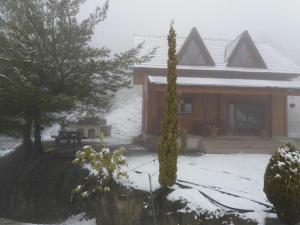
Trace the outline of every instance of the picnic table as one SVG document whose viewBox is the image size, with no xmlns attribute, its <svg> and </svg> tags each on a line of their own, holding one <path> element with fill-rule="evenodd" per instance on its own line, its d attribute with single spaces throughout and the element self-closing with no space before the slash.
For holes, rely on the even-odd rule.
<svg viewBox="0 0 300 225">
<path fill-rule="evenodd" d="M 72 139 L 73 143 L 78 142 L 76 143 L 81 144 L 81 141 L 84 137 L 83 138 L 81 132 L 77 131 L 59 131 L 59 134 L 56 136 L 52 136 L 50 137 L 55 138 L 55 142 L 58 144 L 59 142 L 63 140 L 67 140 L 67 143 L 70 144 Z"/>
</svg>

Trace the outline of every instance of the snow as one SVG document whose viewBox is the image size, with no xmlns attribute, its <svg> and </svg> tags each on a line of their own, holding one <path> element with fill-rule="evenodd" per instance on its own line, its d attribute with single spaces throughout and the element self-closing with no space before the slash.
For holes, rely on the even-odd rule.
<svg viewBox="0 0 300 225">
<path fill-rule="evenodd" d="M 137 136 L 141 133 L 142 97 L 142 86 L 137 85 L 131 88 L 125 88 L 118 91 L 113 101 L 113 104 L 110 112 L 107 113 L 105 117 L 108 125 L 112 125 L 112 136 L 104 139 L 107 140 L 111 140 L 115 142 L 131 143 L 133 137 Z"/>
<path fill-rule="evenodd" d="M 96 220 L 94 219 L 90 219 L 84 218 L 87 216 L 83 213 L 80 214 L 72 216 L 69 217 L 65 222 L 57 224 L 51 224 L 54 225 L 96 225 Z M 39 224 L 25 223 L 17 222 L 9 220 L 3 219 L 0 218 L 0 224 L 3 225 L 48 225 L 46 224 Z"/>
<path fill-rule="evenodd" d="M 205 66 L 192 66 L 178 65 L 176 69 L 191 70 L 197 70 L 230 71 L 248 72 L 257 73 L 257 72 L 264 73 L 272 75 L 271 73 L 282 73 L 287 74 L 292 73 L 300 74 L 300 67 L 290 60 L 285 56 L 278 51 L 271 47 L 269 44 L 260 42 L 254 42 L 257 48 L 267 66 L 267 69 L 246 68 L 242 68 L 226 67 L 226 48 L 233 40 L 229 40 L 210 38 L 203 38 L 203 41 L 210 54 L 215 62 L 215 66 L 211 67 Z M 141 56 L 149 53 L 152 49 L 156 48 L 156 53 L 153 58 L 149 61 L 139 64 L 134 65 L 137 69 L 138 67 L 147 68 L 167 68 L 168 47 L 167 38 L 166 36 L 135 35 L 134 38 L 134 43 L 136 47 L 139 44 L 144 42 L 143 48 L 140 53 Z M 180 50 L 186 39 L 186 37 L 182 37 L 178 36 L 176 39 L 177 43 L 177 52 Z"/>
<path fill-rule="evenodd" d="M 300 81 L 290 80 L 284 80 L 280 81 L 276 80 L 267 80 L 237 79 L 233 79 L 211 78 L 188 77 L 187 77 L 178 77 L 177 80 L 177 84 L 179 85 L 192 86 L 223 87 L 238 87 L 271 88 L 277 88 L 291 90 L 300 90 Z M 165 84 L 168 82 L 167 81 L 166 77 L 158 76 L 149 76 L 148 78 L 151 83 L 158 84 Z"/>
<path fill-rule="evenodd" d="M 212 214 L 212 213 L 216 214 L 219 210 L 219 208 L 202 195 L 200 194 L 199 193 L 197 189 L 178 189 L 169 194 L 168 199 L 172 201 L 176 201 L 180 200 L 180 201 L 188 203 L 188 208 L 185 209 L 185 211 L 181 210 L 181 212 L 192 212 L 192 211 L 200 214 L 207 213 Z"/>
<path fill-rule="evenodd" d="M 172 188 L 175 190 L 167 197 L 171 200 L 179 200 L 187 203 L 187 208 L 182 210 L 187 212 L 193 211 L 199 214 L 206 212 L 211 215 L 218 216 L 232 211 L 232 208 L 242 210 L 249 210 L 252 212 L 237 212 L 242 218 L 256 220 L 260 225 L 264 224 L 265 217 L 274 217 L 274 214 L 265 212 L 270 209 L 268 206 L 273 206 L 267 200 L 263 191 L 264 172 L 271 155 L 257 154 L 236 154 L 232 155 L 214 154 L 209 154 L 198 156 L 179 156 L 178 161 L 177 180 L 178 184 L 190 187 L 186 189 L 175 184 Z M 131 156 L 127 157 L 128 163 L 127 171 L 129 176 L 128 180 L 122 180 L 123 184 L 142 190 L 150 191 L 148 174 L 151 174 L 152 187 L 155 189 L 159 188 L 158 177 L 158 173 L 159 167 L 156 155 L 150 153 L 142 156 Z M 204 196 L 209 196 L 210 199 Z"/>
<path fill-rule="evenodd" d="M 60 125 L 57 123 L 56 123 L 54 124 L 50 127 L 45 129 L 42 134 L 42 136 L 43 140 L 47 141 L 52 140 L 54 139 L 50 136 L 58 135 L 58 131 L 60 130 Z"/>
<path fill-rule="evenodd" d="M 0 136 L 0 157 L 4 156 L 8 154 L 14 150 L 15 148 L 21 144 L 21 141 L 22 140 L 11 137 L 4 136 Z"/>
</svg>

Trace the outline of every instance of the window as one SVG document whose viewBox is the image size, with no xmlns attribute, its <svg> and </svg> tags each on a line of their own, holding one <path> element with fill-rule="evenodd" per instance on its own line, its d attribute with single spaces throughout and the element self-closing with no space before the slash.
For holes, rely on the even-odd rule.
<svg viewBox="0 0 300 225">
<path fill-rule="evenodd" d="M 229 125 L 232 130 L 241 133 L 247 134 L 256 133 L 259 129 L 266 128 L 266 106 L 263 104 L 258 104 L 260 103 L 254 104 L 238 103 L 236 104 L 232 103 L 234 104 L 229 104 Z"/>
<path fill-rule="evenodd" d="M 180 99 L 179 109 L 179 113 L 187 114 L 191 114 L 193 112 L 193 108 L 192 99 L 189 97 L 185 97 Z"/>
<path fill-rule="evenodd" d="M 181 59 L 181 60 L 179 63 L 179 64 L 184 65 L 201 66 L 206 65 L 207 63 L 204 57 L 199 48 L 194 40 L 189 44 L 189 45 Z"/>
<path fill-rule="evenodd" d="M 78 132 L 82 135 L 83 138 L 85 134 L 84 129 L 80 128 L 78 128 L 77 131 Z"/>
<path fill-rule="evenodd" d="M 88 138 L 95 138 L 96 136 L 95 129 L 88 129 Z"/>
<path fill-rule="evenodd" d="M 236 67 L 241 67 L 256 68 L 257 66 L 254 60 L 249 52 L 249 51 L 245 45 L 242 45 L 237 53 L 233 59 L 232 58 L 231 66 Z"/>
</svg>

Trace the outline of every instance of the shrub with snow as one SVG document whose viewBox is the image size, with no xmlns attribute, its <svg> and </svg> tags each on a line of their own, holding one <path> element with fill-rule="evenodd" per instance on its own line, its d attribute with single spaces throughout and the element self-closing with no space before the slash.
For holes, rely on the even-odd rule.
<svg viewBox="0 0 300 225">
<path fill-rule="evenodd" d="M 289 225 L 294 225 L 300 222 L 300 153 L 290 141 L 283 146 L 277 149 L 275 153 L 272 156 L 270 160 L 265 173 L 264 184 L 264 191 L 268 199 L 274 206 L 276 210 L 279 219 L 285 223 Z"/>
<path fill-rule="evenodd" d="M 115 182 L 123 177 L 127 177 L 127 173 L 123 171 L 122 167 L 126 165 L 126 159 L 124 156 L 125 149 L 122 147 L 116 150 L 112 151 L 108 148 L 104 146 L 102 148 L 99 152 L 95 151 L 91 146 L 84 146 L 82 150 L 77 152 L 75 160 L 73 162 L 79 165 L 84 166 L 90 170 L 91 172 L 87 180 L 84 184 L 78 186 L 75 190 L 75 192 L 80 193 L 82 198 L 86 198 L 91 194 L 97 191 L 110 191 L 112 186 Z"/>
</svg>

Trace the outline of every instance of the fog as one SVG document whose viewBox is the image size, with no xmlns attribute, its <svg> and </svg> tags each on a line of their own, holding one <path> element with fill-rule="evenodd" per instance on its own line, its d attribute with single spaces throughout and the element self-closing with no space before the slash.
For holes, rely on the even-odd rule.
<svg viewBox="0 0 300 225">
<path fill-rule="evenodd" d="M 176 31 L 179 36 L 186 36 L 192 27 L 196 27 L 202 37 L 233 39 L 244 30 L 248 30 L 250 34 L 255 41 L 262 41 L 266 42 L 298 64 L 300 65 L 300 0 L 184 0 L 111 0 L 107 19 L 96 27 L 95 34 L 92 43 L 93 46 L 100 46 L 104 45 L 116 52 L 123 51 L 133 46 L 133 34 L 154 35 L 167 35 L 170 22 L 174 18 Z M 96 5 L 102 5 L 104 0 L 87 0 L 81 10 L 80 17 L 88 16 L 93 10 Z"/>
</svg>

